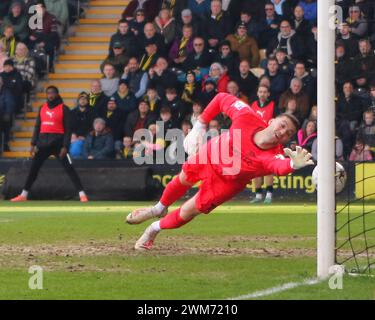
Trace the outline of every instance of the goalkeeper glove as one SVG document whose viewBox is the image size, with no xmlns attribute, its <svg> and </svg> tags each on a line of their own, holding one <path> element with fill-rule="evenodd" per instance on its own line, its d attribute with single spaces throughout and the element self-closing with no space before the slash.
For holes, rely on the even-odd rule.
<svg viewBox="0 0 375 320">
<path fill-rule="evenodd" d="M 185 138 L 183 143 L 185 152 L 190 156 L 191 155 L 196 154 L 198 150 L 203 141 L 203 138 L 206 132 L 206 124 L 203 123 L 198 120 L 197 120 L 192 129 Z"/>
<path fill-rule="evenodd" d="M 314 163 L 312 159 L 311 161 L 312 156 L 308 151 L 304 149 L 299 146 L 297 146 L 295 151 L 290 150 L 292 149 L 286 148 L 284 150 L 285 155 L 289 157 L 291 160 L 290 164 L 293 169 L 297 170 L 309 165 L 314 165 Z"/>
</svg>

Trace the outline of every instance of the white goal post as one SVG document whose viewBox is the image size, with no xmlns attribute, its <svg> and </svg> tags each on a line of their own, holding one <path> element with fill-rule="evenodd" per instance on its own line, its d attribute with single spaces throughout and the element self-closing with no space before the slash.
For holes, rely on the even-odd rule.
<svg viewBox="0 0 375 320">
<path fill-rule="evenodd" d="M 335 0 L 318 0 L 318 93 L 318 179 L 317 202 L 317 276 L 320 278 L 325 278 L 329 276 L 329 270 L 335 263 L 335 162 L 335 88 L 335 30 L 330 24 L 335 21 L 333 9 L 335 5 Z"/>
</svg>

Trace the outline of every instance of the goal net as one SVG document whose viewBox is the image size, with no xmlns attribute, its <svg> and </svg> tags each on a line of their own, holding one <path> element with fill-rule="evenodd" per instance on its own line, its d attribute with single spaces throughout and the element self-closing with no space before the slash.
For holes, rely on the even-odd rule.
<svg viewBox="0 0 375 320">
<path fill-rule="evenodd" d="M 336 234 L 336 263 L 345 266 L 345 272 L 359 274 L 375 274 L 375 163 L 367 162 L 358 162 L 356 163 L 348 163 L 346 169 L 349 177 L 348 182 L 349 183 L 340 199 L 347 199 L 344 201 L 338 201 L 336 205 L 336 226 L 335 230 Z"/>
</svg>

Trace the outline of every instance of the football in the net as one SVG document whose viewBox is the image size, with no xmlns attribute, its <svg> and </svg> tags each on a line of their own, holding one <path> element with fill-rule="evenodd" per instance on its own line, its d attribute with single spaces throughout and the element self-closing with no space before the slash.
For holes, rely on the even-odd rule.
<svg viewBox="0 0 375 320">
<path fill-rule="evenodd" d="M 340 163 L 336 162 L 335 182 L 335 187 L 336 193 L 340 193 L 344 188 L 346 184 L 347 179 L 347 175 L 345 170 L 343 166 Z M 313 181 L 317 186 L 318 184 L 318 166 L 316 166 L 313 171 L 312 173 L 312 177 Z"/>
</svg>

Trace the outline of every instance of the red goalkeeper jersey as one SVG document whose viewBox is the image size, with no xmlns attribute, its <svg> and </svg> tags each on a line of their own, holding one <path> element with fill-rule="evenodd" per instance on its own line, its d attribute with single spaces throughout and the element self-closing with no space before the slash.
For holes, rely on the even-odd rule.
<svg viewBox="0 0 375 320">
<path fill-rule="evenodd" d="M 217 173 L 221 175 L 226 179 L 236 180 L 242 183 L 249 182 L 252 178 L 266 176 L 271 174 L 282 175 L 286 175 L 293 172 L 290 163 L 290 159 L 285 159 L 283 155 L 283 148 L 280 144 L 271 149 L 265 150 L 258 148 L 254 142 L 254 134 L 268 126 L 256 113 L 251 107 L 234 96 L 226 93 L 219 93 L 215 97 L 208 105 L 201 116 L 203 121 L 207 123 L 220 113 L 223 112 L 231 118 L 232 122 L 229 132 L 224 132 L 219 136 L 210 140 L 207 144 L 203 146 L 199 152 L 200 155 L 206 155 L 208 162 Z M 229 151 L 223 151 L 225 147 Z"/>
</svg>

